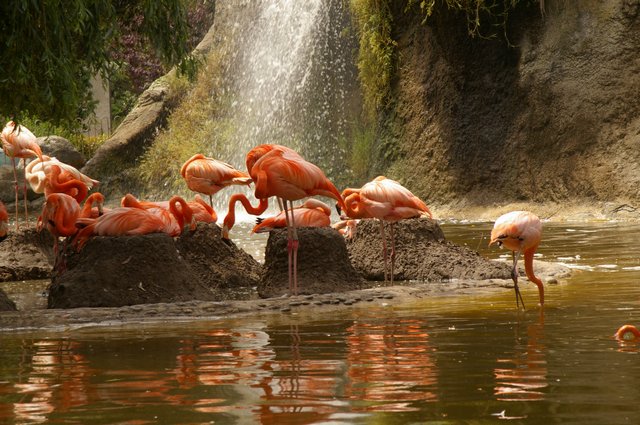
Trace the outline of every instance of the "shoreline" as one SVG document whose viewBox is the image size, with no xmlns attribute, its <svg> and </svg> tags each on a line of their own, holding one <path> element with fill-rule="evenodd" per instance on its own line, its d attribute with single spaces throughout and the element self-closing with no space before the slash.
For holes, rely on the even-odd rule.
<svg viewBox="0 0 640 425">
<path fill-rule="evenodd" d="M 251 318 L 302 312 L 322 313 L 376 305 L 384 307 L 406 304 L 430 297 L 486 294 L 498 290 L 512 290 L 514 284 L 508 279 L 489 279 L 487 280 L 453 280 L 446 282 L 408 282 L 404 285 L 380 286 L 344 292 L 259 299 L 220 301 L 192 301 L 173 303 L 141 304 L 122 307 L 91 307 L 67 309 L 35 309 L 0 313 L 0 327 L 5 333 L 18 334 L 44 332 L 48 334 L 116 326 L 122 327 L 141 325 L 168 325 L 186 322 L 211 321 L 247 317 Z M 558 280 L 565 279 L 571 275 L 571 269 L 556 263 L 536 261 L 536 266 L 542 280 L 547 284 L 558 284 Z"/>
</svg>

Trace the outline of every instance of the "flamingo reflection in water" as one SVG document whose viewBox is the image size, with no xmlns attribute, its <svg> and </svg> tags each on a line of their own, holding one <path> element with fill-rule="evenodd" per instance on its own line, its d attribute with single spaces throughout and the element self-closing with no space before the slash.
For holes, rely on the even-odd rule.
<svg viewBox="0 0 640 425">
<path fill-rule="evenodd" d="M 438 401 L 438 370 L 434 360 L 435 350 L 429 343 L 429 335 L 422 321 L 407 319 L 393 325 L 355 322 L 348 330 L 347 342 L 348 382 L 345 392 L 347 398 L 365 402 L 358 404 L 360 409 L 366 411 L 410 411 L 416 409 L 411 402 L 426 401 Z"/>
<path fill-rule="evenodd" d="M 545 398 L 544 388 L 548 388 L 546 352 L 546 347 L 544 343 L 544 312 L 540 311 L 538 322 L 527 325 L 527 341 L 526 346 L 521 346 L 518 342 L 519 338 L 516 338 L 516 350 L 512 357 L 496 359 L 499 366 L 494 369 L 496 384 L 494 394 L 499 401 L 539 401 Z"/>
</svg>

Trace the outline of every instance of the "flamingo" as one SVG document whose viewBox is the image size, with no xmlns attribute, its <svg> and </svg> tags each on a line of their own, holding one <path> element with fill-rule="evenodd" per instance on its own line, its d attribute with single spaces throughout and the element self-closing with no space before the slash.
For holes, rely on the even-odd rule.
<svg viewBox="0 0 640 425">
<path fill-rule="evenodd" d="M 131 207 L 121 207 L 112 209 L 97 218 L 78 218 L 77 222 L 82 228 L 73 240 L 73 244 L 79 252 L 91 236 L 123 236 L 140 235 L 152 233 L 166 233 L 171 236 L 180 236 L 187 222 L 191 231 L 195 231 L 195 223 L 191 209 L 182 198 L 175 196 L 169 200 L 169 211 L 164 210 L 166 214 L 141 208 Z M 170 220 L 165 216 L 169 214 L 173 215 L 174 220 Z M 180 209 L 177 208 L 176 204 L 180 204 Z"/>
<path fill-rule="evenodd" d="M 624 325 L 618 329 L 615 335 L 615 338 L 621 341 L 625 341 L 640 340 L 640 331 L 633 325 L 626 324 L 628 325 Z"/>
<path fill-rule="evenodd" d="M 88 218 L 96 218 L 104 214 L 105 210 L 103 206 L 105 199 L 103 195 L 99 192 L 95 192 L 88 196 L 81 210 L 79 217 Z M 96 205 L 94 208 L 94 203 Z"/>
<path fill-rule="evenodd" d="M 331 210 L 325 203 L 315 199 L 308 199 L 301 205 L 293 209 L 291 213 L 294 217 L 293 221 L 295 222 L 297 227 L 329 227 Z M 278 215 L 264 219 L 258 218 L 258 223 L 251 231 L 255 233 L 265 233 L 277 228 L 283 228 L 287 226 L 285 212 L 281 211 Z"/>
<path fill-rule="evenodd" d="M 86 199 L 88 192 L 87 185 L 82 181 L 77 179 L 69 172 L 57 165 L 51 165 L 44 182 L 44 192 L 46 197 L 53 193 L 65 193 L 71 196 L 79 203 Z"/>
<path fill-rule="evenodd" d="M 72 197 L 63 193 L 53 193 L 48 195 L 43 206 L 42 212 L 38 219 L 37 230 L 41 231 L 44 226 L 54 237 L 54 270 L 58 270 L 59 260 L 59 237 L 69 237 L 75 235 L 78 230 L 76 226 L 76 221 L 80 215 L 81 211 L 77 201 Z"/>
<path fill-rule="evenodd" d="M 25 127 L 21 125 L 16 125 L 14 121 L 9 121 L 5 126 L 0 135 L 1 140 L 4 153 L 11 158 L 14 175 L 15 198 L 16 230 L 19 230 L 18 213 L 18 203 L 19 199 L 18 190 L 18 183 L 16 165 L 16 158 L 22 158 L 26 168 L 26 158 L 30 158 L 36 156 L 42 160 L 42 151 L 36 140 L 35 135 Z M 26 175 L 23 188 L 23 192 L 25 212 L 25 220 L 28 225 L 27 190 Z"/>
<path fill-rule="evenodd" d="M 496 221 L 492 230 L 489 246 L 495 243 L 500 247 L 504 246 L 513 252 L 513 266 L 511 276 L 514 282 L 517 306 L 521 301 L 524 309 L 524 303 L 518 287 L 518 274 L 517 263 L 521 254 L 524 253 L 525 261 L 525 271 L 527 276 L 538 288 L 540 305 L 544 306 L 544 290 L 543 283 L 539 278 L 535 276 L 533 269 L 533 257 L 541 241 L 542 229 L 542 225 L 540 219 L 535 214 L 525 211 L 513 211 L 499 217 Z"/>
<path fill-rule="evenodd" d="M 85 175 L 72 166 L 62 162 L 56 158 L 43 155 L 41 159 L 37 158 L 29 163 L 25 168 L 25 174 L 27 181 L 35 193 L 45 193 L 45 182 L 47 175 L 50 171 L 51 165 L 59 166 L 62 170 L 68 172 L 76 179 L 81 181 L 86 185 L 88 190 L 90 190 L 100 182 Z"/>
<path fill-rule="evenodd" d="M 345 206 L 344 210 L 347 216 L 352 219 L 375 218 L 379 219 L 383 249 L 385 283 L 387 279 L 387 249 L 384 231 L 384 221 L 391 222 L 391 267 L 390 280 L 393 285 L 395 257 L 394 223 L 403 219 L 427 216 L 432 219 L 432 214 L 426 204 L 398 182 L 380 175 L 372 181 L 367 183 L 358 189 L 348 188 L 342 192 Z"/>
<path fill-rule="evenodd" d="M 249 151 L 246 158 L 247 169 L 255 184 L 254 196 L 259 200 L 259 206 L 251 207 L 250 203 L 244 195 L 238 194 L 232 196 L 229 205 L 229 211 L 224 220 L 222 237 L 228 240 L 228 233 L 235 221 L 235 202 L 240 201 L 250 214 L 260 214 L 265 211 L 268 205 L 268 198 L 275 196 L 284 205 L 285 217 L 287 223 L 288 237 L 289 288 L 291 294 L 297 295 L 297 261 L 298 239 L 294 216 L 288 212 L 293 206 L 293 201 L 316 195 L 330 197 L 337 200 L 340 206 L 344 206 L 343 200 L 335 186 L 328 180 L 320 168 L 304 159 L 295 151 L 287 147 L 274 144 L 262 144 Z"/>
<path fill-rule="evenodd" d="M 0 241 L 2 241 L 7 238 L 8 230 L 8 214 L 4 204 L 0 200 Z"/>
<path fill-rule="evenodd" d="M 196 195 L 193 201 L 186 202 L 192 212 L 195 222 L 215 223 L 217 220 L 217 215 L 214 209 L 208 204 L 198 195 Z M 121 201 L 121 207 L 133 207 L 152 210 L 159 209 L 169 210 L 169 202 L 167 201 L 154 202 L 138 200 L 133 194 L 126 194 Z"/>
<path fill-rule="evenodd" d="M 245 185 L 249 185 L 252 180 L 248 174 L 238 170 L 229 164 L 215 159 L 206 157 L 201 154 L 195 154 L 182 165 L 180 172 L 190 190 L 204 194 L 209 195 L 210 204 L 213 208 L 212 201 L 212 195 L 216 193 L 223 188 L 232 184 Z"/>
<path fill-rule="evenodd" d="M 356 228 L 360 220 L 358 219 L 345 219 L 347 220 L 342 220 L 330 226 L 337 230 L 345 239 L 350 240 L 355 236 Z"/>
</svg>

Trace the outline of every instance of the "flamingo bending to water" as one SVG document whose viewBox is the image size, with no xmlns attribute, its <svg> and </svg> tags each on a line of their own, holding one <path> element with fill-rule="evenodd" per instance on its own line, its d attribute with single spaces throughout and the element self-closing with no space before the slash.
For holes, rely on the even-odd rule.
<svg viewBox="0 0 640 425">
<path fill-rule="evenodd" d="M 432 218 L 432 214 L 426 204 L 403 186 L 397 182 L 384 176 L 378 176 L 372 181 L 367 183 L 358 189 L 348 188 L 342 192 L 345 206 L 344 210 L 347 216 L 353 219 L 376 218 L 380 220 L 380 225 L 383 248 L 385 283 L 387 279 L 387 249 L 384 231 L 384 221 L 390 222 L 391 244 L 391 261 L 390 280 L 393 285 L 395 257 L 394 223 L 400 220 L 425 216 Z"/>
<path fill-rule="evenodd" d="M 495 243 L 500 247 L 504 246 L 513 252 L 513 266 L 511 275 L 514 285 L 517 307 L 521 301 L 524 309 L 524 303 L 518 287 L 518 272 L 517 263 L 521 254 L 524 253 L 525 261 L 525 271 L 527 276 L 538 288 L 540 305 L 544 306 L 544 288 L 543 283 L 539 278 L 535 276 L 533 269 L 533 261 L 534 255 L 541 241 L 542 229 L 542 225 L 540 220 L 535 214 L 525 211 L 513 211 L 499 217 L 496 221 L 492 230 L 489 246 Z"/>
<path fill-rule="evenodd" d="M 36 156 L 41 160 L 43 158 L 41 149 L 37 142 L 34 134 L 24 126 L 20 125 L 16 125 L 14 121 L 9 121 L 5 126 L 0 135 L 1 140 L 4 153 L 11 158 L 14 175 L 16 222 L 16 230 L 19 230 L 18 213 L 18 205 L 19 201 L 17 172 L 16 167 L 16 158 L 23 159 L 26 169 L 26 159 Z M 27 190 L 26 175 L 23 190 L 25 214 L 25 220 L 28 226 Z"/>
<path fill-rule="evenodd" d="M 343 200 L 335 186 L 328 180 L 320 168 L 304 159 L 295 151 L 287 147 L 274 144 L 262 144 L 249 151 L 246 158 L 247 169 L 255 184 L 254 196 L 261 202 L 257 207 L 251 207 L 250 202 L 243 194 L 235 194 L 230 201 L 228 214 L 224 221 L 223 232 L 223 238 L 228 238 L 228 233 L 235 221 L 235 202 L 240 201 L 245 207 L 249 206 L 248 212 L 260 214 L 265 211 L 268 205 L 268 198 L 273 196 L 279 199 L 284 206 L 285 216 L 288 232 L 288 242 L 287 246 L 289 269 L 289 286 L 291 294 L 296 295 L 298 290 L 297 285 L 297 261 L 298 239 L 296 228 L 295 217 L 289 212 L 293 207 L 293 201 L 316 195 L 330 197 L 337 200 L 340 206 L 344 206 Z"/>
<path fill-rule="evenodd" d="M 195 154 L 182 165 L 180 172 L 190 190 L 204 194 L 209 195 L 210 204 L 212 207 L 212 195 L 216 193 L 224 187 L 235 184 L 242 185 L 249 185 L 252 180 L 248 174 L 238 170 L 229 164 L 215 159 L 206 157 L 201 154 Z"/>
</svg>

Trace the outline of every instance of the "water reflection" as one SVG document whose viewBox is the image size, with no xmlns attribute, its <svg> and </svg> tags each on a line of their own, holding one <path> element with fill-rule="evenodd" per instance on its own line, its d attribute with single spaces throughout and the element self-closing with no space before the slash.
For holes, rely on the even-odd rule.
<svg viewBox="0 0 640 425">
<path fill-rule="evenodd" d="M 358 410 L 371 411 L 381 410 L 386 411 L 408 411 L 417 409 L 410 402 L 415 401 L 437 401 L 437 369 L 433 358 L 435 349 L 430 346 L 428 333 L 424 328 L 424 323 L 415 319 L 406 319 L 389 323 L 354 322 L 348 329 L 347 344 L 348 381 L 345 391 L 345 396 L 354 402 Z"/>
<path fill-rule="evenodd" d="M 546 347 L 544 343 L 544 311 L 540 310 L 538 322 L 526 326 L 526 344 L 522 344 L 518 326 L 516 330 L 514 351 L 510 356 L 497 359 L 498 366 L 494 371 L 496 383 L 494 391 L 497 400 L 506 401 L 539 401 L 545 398 L 544 390 L 548 387 L 547 374 Z"/>
</svg>

